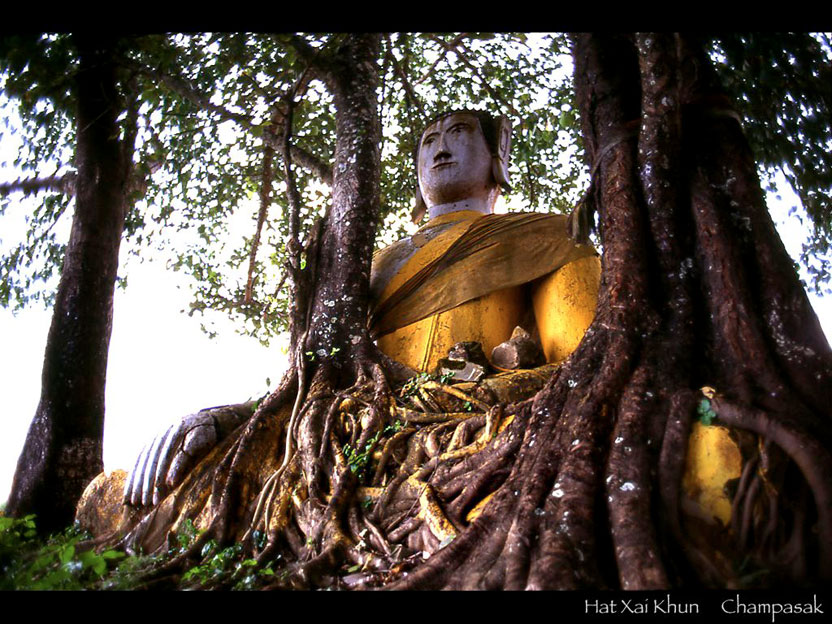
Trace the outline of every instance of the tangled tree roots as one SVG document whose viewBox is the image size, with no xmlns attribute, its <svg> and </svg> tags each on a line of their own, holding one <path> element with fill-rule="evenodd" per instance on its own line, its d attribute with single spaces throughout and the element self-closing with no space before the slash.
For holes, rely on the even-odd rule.
<svg viewBox="0 0 832 624">
<path fill-rule="evenodd" d="M 479 384 L 448 385 L 427 377 L 408 382 L 394 394 L 378 391 L 371 380 L 343 392 L 313 380 L 308 397 L 291 421 L 292 376 L 273 400 L 211 455 L 173 494 L 139 523 L 126 540 L 150 549 L 166 543 L 188 517 L 205 530 L 187 551 L 153 574 L 181 571 L 185 562 L 194 561 L 206 540 L 242 541 L 247 552 L 263 564 L 279 562 L 282 573 L 272 588 L 311 588 L 318 587 L 420 589 L 574 588 L 593 587 L 658 588 L 693 579 L 719 585 L 740 583 L 734 570 L 721 564 L 724 553 L 754 553 L 761 565 L 784 559 L 792 578 L 805 578 L 811 562 L 805 562 L 807 533 L 818 520 L 804 488 L 792 515 L 783 515 L 777 498 L 789 470 L 771 471 L 773 444 L 761 445 L 758 456 L 748 462 L 735 498 L 734 537 L 723 554 L 690 539 L 690 520 L 680 519 L 678 499 L 688 431 L 701 393 L 676 392 L 665 413 L 650 396 L 651 380 L 640 366 L 635 372 L 612 356 L 571 360 L 566 365 L 495 376 Z M 809 453 L 794 449 L 796 432 L 773 432 L 753 423 L 748 428 L 781 441 L 798 466 L 805 467 Z M 735 427 L 754 417 L 713 396 L 714 410 Z M 600 346 L 603 334 L 592 334 L 584 347 L 603 354 L 613 345 Z M 689 563 L 667 570 L 668 552 L 681 551 Z M 288 456 L 283 445 L 290 435 L 297 441 Z M 819 501 L 829 486 L 813 483 Z M 577 369 L 575 361 L 582 361 L 595 375 Z M 822 537 L 829 521 L 819 518 Z"/>
</svg>

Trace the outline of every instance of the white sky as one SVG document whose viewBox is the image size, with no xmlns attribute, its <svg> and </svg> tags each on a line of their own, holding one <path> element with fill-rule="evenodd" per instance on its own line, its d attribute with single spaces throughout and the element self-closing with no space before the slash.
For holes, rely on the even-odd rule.
<svg viewBox="0 0 832 624">
<path fill-rule="evenodd" d="M 236 335 L 230 322 L 224 323 L 218 338 L 211 340 L 200 330 L 198 320 L 178 312 L 187 306 L 187 294 L 177 289 L 172 275 L 156 262 L 133 267 L 128 289 L 115 291 L 114 322 L 107 373 L 104 457 L 105 469 L 126 468 L 145 442 L 173 420 L 205 407 L 244 401 L 267 392 L 266 377 L 270 378 L 273 389 L 279 380 L 285 358 L 278 343 L 266 348 L 254 339 Z M 0 503 L 7 498 L 18 458 L 39 399 L 41 370 L 51 311 L 31 309 L 14 316 L 7 310 L 0 310 L 0 340 L 3 356 L 0 360 L 0 394 L 3 398 L 0 445 Z"/>
</svg>

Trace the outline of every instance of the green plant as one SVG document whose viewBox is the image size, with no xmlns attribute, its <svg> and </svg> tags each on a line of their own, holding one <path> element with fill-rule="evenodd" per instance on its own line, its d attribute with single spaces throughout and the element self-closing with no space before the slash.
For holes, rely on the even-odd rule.
<svg viewBox="0 0 832 624">
<path fill-rule="evenodd" d="M 75 526 L 43 539 L 37 533 L 34 514 L 17 519 L 0 516 L 0 589 L 52 590 L 63 589 L 81 589 L 96 585 L 106 575 L 112 564 L 126 556 L 122 551 L 108 550 L 98 553 L 91 549 L 79 550 L 77 545 L 90 537 Z"/>
<path fill-rule="evenodd" d="M 234 571 L 232 564 L 240 555 L 242 551 L 242 544 L 238 543 L 221 550 L 217 550 L 218 546 L 215 540 L 209 540 L 203 547 L 201 554 L 203 558 L 201 563 L 187 570 L 182 577 L 183 582 L 194 580 L 202 584 L 218 580 L 230 572 Z M 236 567 L 243 566 L 242 561 Z M 247 560 L 252 562 L 257 563 L 253 560 Z"/>
<path fill-rule="evenodd" d="M 179 546 L 179 552 L 184 552 L 196 539 L 202 531 L 197 529 L 190 518 L 187 518 L 182 524 L 176 534 L 176 539 Z"/>
<path fill-rule="evenodd" d="M 159 560 L 165 558 L 165 556 L 138 555 L 124 557 L 118 564 L 116 568 L 109 573 L 101 583 L 101 588 L 109 590 L 130 590 L 141 586 L 143 573 Z"/>
<path fill-rule="evenodd" d="M 698 418 L 701 423 L 706 426 L 711 425 L 716 418 L 716 414 L 712 408 L 710 400 L 704 397 L 699 403 L 697 407 Z"/>
<path fill-rule="evenodd" d="M 215 540 L 209 540 L 203 547 L 201 553 L 202 560 L 199 564 L 188 569 L 182 576 L 182 583 L 195 583 L 201 586 L 208 586 L 222 582 L 227 583 L 234 589 L 241 590 L 254 589 L 263 580 L 273 576 L 275 572 L 271 566 L 259 568 L 257 560 L 253 558 L 243 558 L 243 546 L 240 542 L 223 549 L 218 549 L 218 545 Z M 257 542 L 259 536 L 254 536 Z"/>
</svg>

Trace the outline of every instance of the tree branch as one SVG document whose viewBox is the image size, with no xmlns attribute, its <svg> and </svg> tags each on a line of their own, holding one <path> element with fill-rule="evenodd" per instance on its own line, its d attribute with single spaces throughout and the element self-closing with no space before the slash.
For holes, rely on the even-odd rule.
<svg viewBox="0 0 832 624">
<path fill-rule="evenodd" d="M 457 47 L 452 48 L 457 57 L 467 66 L 468 66 L 494 100 L 501 103 L 510 110 L 514 117 L 521 117 L 512 104 L 495 91 L 479 71 L 469 60 L 466 53 L 469 49 L 460 41 L 459 46 L 462 50 L 457 49 Z"/>
<path fill-rule="evenodd" d="M 11 182 L 0 184 L 0 196 L 4 197 L 15 192 L 21 192 L 25 195 L 32 195 L 42 191 L 55 191 L 74 196 L 77 173 L 73 171 L 59 176 L 55 175 L 43 178 L 35 178 L 21 179 Z"/>
<path fill-rule="evenodd" d="M 257 248 L 258 250 L 262 230 L 264 225 L 271 196 L 271 190 L 273 177 L 272 166 L 272 162 L 274 151 L 270 146 L 266 145 L 264 149 L 263 167 L 260 194 L 260 206 L 255 234 L 252 242 L 252 246 L 249 258 L 249 266 L 247 280 L 244 297 L 244 303 L 249 304 L 252 300 L 252 296 Z"/>
<path fill-rule="evenodd" d="M 169 74 L 137 62 L 127 60 L 124 65 L 165 85 L 175 93 L 202 109 L 214 114 L 224 121 L 233 121 L 248 131 L 252 131 L 256 127 L 260 127 L 249 116 L 231 111 L 224 107 L 213 103 L 187 80 Z M 293 144 L 292 149 L 292 156 L 301 165 L 327 184 L 332 184 L 332 171 L 331 167 L 312 154 Z M 261 134 L 262 140 L 271 148 L 276 151 L 281 149 L 281 138 L 279 133 L 270 133 L 266 132 Z"/>
<path fill-rule="evenodd" d="M 448 51 L 452 48 L 448 47 L 452 44 L 448 44 L 447 45 L 440 41 L 440 42 L 443 47 L 443 51 L 439 56 L 433 63 L 429 69 L 418 79 L 412 84 L 418 85 L 427 79 L 433 72 L 440 62 L 446 58 Z M 438 39 L 431 38 L 435 41 Z M 458 38 L 453 41 L 456 41 L 460 38 Z M 453 44 L 455 42 L 450 42 Z"/>
<path fill-rule="evenodd" d="M 389 56 L 391 59 L 396 72 L 400 77 L 405 93 L 405 95 L 409 103 L 415 104 L 422 116 L 425 115 L 424 107 L 417 94 L 413 90 L 406 73 L 393 54 L 389 51 Z"/>
<path fill-rule="evenodd" d="M 285 39 L 278 38 L 278 42 L 284 45 L 288 44 L 307 64 L 315 72 L 318 77 L 330 86 L 332 79 L 332 66 L 322 52 L 337 36 L 335 36 L 326 44 L 320 48 L 316 48 L 312 46 L 305 40 L 297 35 L 291 35 Z"/>
</svg>

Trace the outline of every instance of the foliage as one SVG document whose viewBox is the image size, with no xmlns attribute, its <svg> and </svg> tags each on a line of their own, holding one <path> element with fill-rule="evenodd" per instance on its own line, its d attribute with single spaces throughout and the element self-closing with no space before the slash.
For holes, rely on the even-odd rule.
<svg viewBox="0 0 832 624">
<path fill-rule="evenodd" d="M 302 241 L 328 204 L 328 186 L 320 177 L 333 160 L 334 130 L 333 103 L 326 84 L 310 68 L 309 58 L 335 58 L 343 34 L 300 35 L 259 33 L 140 35 L 123 39 L 121 88 L 136 90 L 139 104 L 135 160 L 137 175 L 123 244 L 129 264 L 150 257 L 185 275 L 194 296 L 188 313 L 200 316 L 210 332 L 212 313 L 219 311 L 237 318 L 240 331 L 267 340 L 285 329 L 290 302 L 282 286 L 290 224 L 281 151 L 288 98 L 292 99 L 291 132 L 294 177 L 302 198 L 299 235 Z M 414 148 L 424 121 L 443 109 L 471 107 L 502 112 L 510 117 L 514 130 L 511 171 L 513 189 L 506 198 L 510 209 L 569 212 L 588 183 L 573 100 L 569 46 L 565 35 L 397 33 L 385 36 L 379 62 L 381 81 L 379 100 L 383 127 L 381 209 L 377 244 L 380 248 L 414 229 L 408 218 L 415 190 Z M 740 104 L 763 171 L 782 167 L 797 190 L 814 228 L 803 255 L 819 289 L 828 277 L 828 264 L 820 263 L 832 239 L 829 203 L 830 176 L 829 47 L 810 35 L 723 35 L 712 42 L 725 82 Z M 0 42 L 0 78 L 6 110 L 15 108 L 23 125 L 5 131 L 18 134 L 23 146 L 12 165 L 26 176 L 72 175 L 74 138 L 71 82 L 77 63 L 69 35 L 6 37 Z M 0 254 L 0 304 L 17 308 L 38 300 L 49 304 L 63 254 L 65 231 L 57 225 L 72 203 L 69 194 L 47 191 L 27 219 L 25 239 L 5 242 Z M 12 212 L 11 195 L 5 194 L 0 210 Z M 262 207 L 265 217 L 259 240 L 257 223 Z M 250 296 L 246 296 L 250 274 L 253 280 Z"/>
<path fill-rule="evenodd" d="M 443 384 L 447 383 L 454 377 L 452 372 L 437 374 L 422 372 L 408 379 L 401 388 L 401 395 L 404 399 L 410 397 L 417 393 L 420 386 L 426 382 L 431 381 L 437 381 Z"/>
<path fill-rule="evenodd" d="M 184 588 L 191 587 L 209 587 L 213 584 L 224 582 L 235 589 L 245 590 L 254 588 L 270 580 L 275 574 L 273 567 L 269 565 L 261 566 L 255 559 L 243 557 L 243 544 L 236 542 L 225 548 L 220 548 L 215 539 L 210 539 L 204 544 L 199 554 L 199 563 L 190 567 L 182 574 L 180 586 Z M 187 551 L 201 533 L 189 518 L 175 535 L 180 548 L 170 550 L 168 556 Z M 253 531 L 252 541 L 261 549 L 265 546 L 267 536 L 261 531 Z"/>
<path fill-rule="evenodd" d="M 366 475 L 366 469 L 369 465 L 377 445 L 381 439 L 394 434 L 400 431 L 404 428 L 404 422 L 397 420 L 378 431 L 368 439 L 362 448 L 355 448 L 349 444 L 345 444 L 343 448 L 343 452 L 352 473 L 356 474 L 359 479 L 363 481 Z"/>
<path fill-rule="evenodd" d="M 90 548 L 82 548 L 84 540 L 90 537 L 75 526 L 45 538 L 38 535 L 33 514 L 18 519 L 0 515 L 0 590 L 128 590 L 144 586 L 146 573 L 157 565 L 186 550 L 200 533 L 190 521 L 185 522 L 176 536 L 178 547 L 160 555 L 129 555 L 118 550 L 106 549 L 99 553 Z M 202 549 L 199 563 L 188 569 L 181 577 L 181 587 L 208 585 L 219 580 L 231 578 L 234 589 L 252 589 L 272 578 L 276 573 L 271 565 L 259 566 L 255 559 L 242 559 L 242 545 L 237 543 L 220 550 L 215 541 L 209 540 Z M 262 547 L 265 543 L 265 535 L 256 531 L 253 538 Z"/>
<path fill-rule="evenodd" d="M 274 571 L 271 566 L 259 567 L 256 559 L 242 557 L 242 544 L 238 542 L 224 549 L 219 549 L 215 541 L 211 540 L 206 543 L 201 552 L 202 559 L 201 563 L 188 569 L 182 576 L 182 583 L 186 586 L 194 583 L 203 586 L 231 578 L 234 589 L 253 589 L 257 584 L 274 577 Z"/>
<path fill-rule="evenodd" d="M 790 33 L 725 33 L 712 43 L 722 83 L 730 93 L 742 116 L 746 134 L 754 152 L 758 165 L 769 182 L 769 190 L 774 190 L 773 177 L 781 170 L 799 197 L 808 220 L 793 206 L 790 214 L 810 230 L 799 259 L 810 275 L 812 287 L 819 292 L 829 283 L 832 254 L 832 95 L 832 43 L 828 34 Z"/>
<path fill-rule="evenodd" d="M 700 400 L 697 406 L 698 421 L 707 426 L 711 425 L 716 417 L 716 414 L 712 408 L 710 400 L 706 398 Z"/>
<path fill-rule="evenodd" d="M 73 526 L 60 533 L 42 539 L 38 537 L 34 516 L 30 515 L 19 519 L 0 516 L 0 590 L 20 589 L 35 590 L 78 589 L 89 588 L 102 580 L 118 561 L 126 560 L 125 553 L 110 549 L 97 554 L 93 549 L 78 550 L 78 544 L 89 537 Z"/>
<path fill-rule="evenodd" d="M 298 50 L 308 49 L 319 55 L 334 55 L 341 35 L 302 36 L 240 34 L 150 35 L 124 40 L 123 89 L 134 75 L 140 104 L 135 159 L 140 176 L 126 227 L 125 249 L 132 258 L 152 255 L 189 276 L 194 296 L 190 314 L 221 310 L 241 319 L 241 331 L 267 339 L 284 328 L 289 301 L 278 288 L 285 260 L 289 224 L 281 163 L 274 162 L 267 216 L 254 266 L 254 296 L 246 300 L 245 291 L 267 151 L 281 135 L 284 95 L 299 83 L 292 118 L 292 141 L 299 151 L 327 167 L 333 158 L 334 122 L 331 97 L 322 81 L 307 72 L 308 62 Z M 412 159 L 416 137 L 427 118 L 442 109 L 471 106 L 506 112 L 515 124 L 512 203 L 531 209 L 565 210 L 577 200 L 582 172 L 576 153 L 567 74 L 557 70 L 569 64 L 564 36 L 544 37 L 532 48 L 524 35 L 467 34 L 462 36 L 401 34 L 388 37 L 379 63 L 382 74 L 381 108 L 384 125 L 382 223 L 377 241 L 380 247 L 412 229 L 408 216 L 415 188 L 415 171 Z M 31 40 L 5 39 L 1 55 L 5 95 L 23 120 L 22 141 L 39 149 L 13 163 L 27 175 L 41 176 L 58 164 L 71 172 L 73 133 L 70 95 L 60 97 L 62 116 L 43 117 L 21 98 L 29 86 L 43 107 L 53 107 L 50 91 L 38 85 L 59 81 L 65 85 L 76 67 L 69 36 L 51 35 Z M 71 203 L 65 195 L 53 193 L 29 219 L 29 236 L 3 256 L 1 304 L 18 308 L 36 299 L 49 303 L 50 280 L 60 265 L 63 247 L 51 228 Z M 296 163 L 292 171 L 302 195 L 301 239 L 326 207 L 329 192 L 316 173 Z M 52 132 L 50 143 L 39 137 L 44 128 Z M 64 52 L 46 54 L 53 47 Z"/>
</svg>

